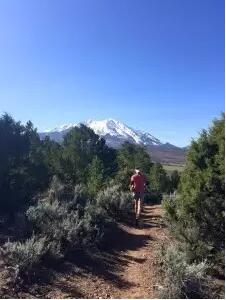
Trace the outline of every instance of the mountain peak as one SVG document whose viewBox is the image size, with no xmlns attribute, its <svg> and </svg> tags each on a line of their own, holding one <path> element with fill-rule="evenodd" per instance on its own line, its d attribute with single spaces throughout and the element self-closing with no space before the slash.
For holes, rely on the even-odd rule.
<svg viewBox="0 0 226 300">
<path fill-rule="evenodd" d="M 121 124 L 123 123 L 112 118 L 107 118 L 109 119 L 98 120 L 94 120 L 90 119 L 84 122 L 81 123 L 88 124 L 97 124 L 102 125 L 100 124 L 110 125 L 112 124 L 113 125 L 122 123 Z"/>
<path fill-rule="evenodd" d="M 61 134 L 62 136 L 67 133 L 70 129 L 74 127 L 79 126 L 79 124 L 83 124 L 94 130 L 93 131 L 97 134 L 106 139 L 106 142 L 113 147 L 115 142 L 118 146 L 119 145 L 126 141 L 133 143 L 144 145 L 160 145 L 162 144 L 159 139 L 156 138 L 149 133 L 144 132 L 140 130 L 136 130 L 124 124 L 124 123 L 112 118 L 101 120 L 94 120 L 90 119 L 86 121 L 78 123 L 73 123 L 65 124 L 51 130 L 46 131 L 44 134 L 54 134 L 58 136 Z"/>
</svg>

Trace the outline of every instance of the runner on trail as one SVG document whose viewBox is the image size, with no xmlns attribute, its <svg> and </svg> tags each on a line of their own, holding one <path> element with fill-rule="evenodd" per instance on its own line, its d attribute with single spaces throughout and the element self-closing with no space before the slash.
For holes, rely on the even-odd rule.
<svg viewBox="0 0 226 300">
<path fill-rule="evenodd" d="M 138 221 L 140 217 L 141 209 L 142 211 L 142 206 L 144 198 L 144 194 L 146 185 L 146 181 L 145 177 L 139 169 L 135 169 L 134 174 L 131 178 L 130 181 L 131 190 L 132 190 L 134 198 L 135 217 L 135 223 L 136 227 L 138 225 Z"/>
</svg>

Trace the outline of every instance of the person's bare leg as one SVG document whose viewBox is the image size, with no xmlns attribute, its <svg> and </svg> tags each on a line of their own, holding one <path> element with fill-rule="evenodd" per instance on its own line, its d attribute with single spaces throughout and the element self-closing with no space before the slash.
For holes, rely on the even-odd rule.
<svg viewBox="0 0 226 300">
<path fill-rule="evenodd" d="M 137 201 L 138 200 L 134 199 L 134 206 L 135 218 L 137 214 Z"/>
<path fill-rule="evenodd" d="M 140 198 L 137 202 L 137 211 L 136 218 L 139 219 L 140 218 L 141 208 L 141 200 Z"/>
<path fill-rule="evenodd" d="M 142 214 L 144 210 L 144 193 L 141 193 L 141 197 L 140 198 L 141 202 L 140 207 L 141 205 L 141 209 L 140 210 Z"/>
<path fill-rule="evenodd" d="M 142 198 L 140 201 L 140 212 L 143 213 L 144 209 L 144 201 Z"/>
<path fill-rule="evenodd" d="M 137 222 L 137 216 L 138 204 L 138 200 L 136 199 L 134 199 L 134 206 L 135 212 L 134 210 L 135 214 L 135 221 L 134 219 L 135 223 L 134 225 L 137 226 L 138 225 Z"/>
</svg>

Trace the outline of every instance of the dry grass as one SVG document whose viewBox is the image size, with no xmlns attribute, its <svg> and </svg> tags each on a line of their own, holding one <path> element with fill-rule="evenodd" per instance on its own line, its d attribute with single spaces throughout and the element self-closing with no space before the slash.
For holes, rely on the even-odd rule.
<svg viewBox="0 0 226 300">
<path fill-rule="evenodd" d="M 185 166 L 184 165 L 174 164 L 168 164 L 170 165 L 166 164 L 163 164 L 163 168 L 168 172 L 170 173 L 176 170 L 179 172 L 182 172 L 183 171 Z"/>
</svg>

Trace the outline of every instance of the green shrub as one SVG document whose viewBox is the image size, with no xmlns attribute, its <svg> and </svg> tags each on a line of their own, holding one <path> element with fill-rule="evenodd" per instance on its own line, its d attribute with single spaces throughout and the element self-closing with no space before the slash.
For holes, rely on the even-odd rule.
<svg viewBox="0 0 226 300">
<path fill-rule="evenodd" d="M 194 263 L 190 264 L 187 260 L 186 253 L 176 246 L 171 245 L 159 255 L 161 270 L 164 273 L 163 286 L 158 295 L 161 298 L 171 298 L 204 298 L 209 296 L 208 293 L 209 291 L 207 287 L 208 285 L 208 280 L 207 271 L 209 267 L 205 260 L 199 263 Z"/>
<path fill-rule="evenodd" d="M 89 195 L 85 186 L 81 185 L 76 185 L 74 188 L 73 195 L 73 199 L 71 202 L 74 206 L 75 207 L 78 205 L 84 208 L 91 200 L 89 199 Z"/>
<path fill-rule="evenodd" d="M 76 233 L 81 222 L 79 215 L 79 210 L 69 210 L 67 205 L 63 204 L 56 200 L 51 203 L 40 201 L 36 206 L 30 207 L 27 212 L 28 220 L 32 223 L 34 231 L 38 234 L 48 237 L 48 241 L 49 240 L 59 241 L 64 244 L 71 239 L 70 237 Z"/>
<path fill-rule="evenodd" d="M 132 193 L 130 192 L 125 192 L 121 191 L 121 186 L 119 185 L 115 185 L 109 187 L 98 193 L 96 203 L 97 201 L 97 206 L 98 205 L 105 210 L 108 215 L 115 218 L 120 218 L 120 216 L 122 216 L 126 214 L 131 210 L 132 206 Z"/>
<path fill-rule="evenodd" d="M 24 242 L 9 242 L 5 243 L 1 249 L 1 251 L 3 254 L 4 262 L 5 260 L 7 266 L 13 268 L 14 272 L 15 280 L 26 275 L 29 275 L 39 264 L 41 260 L 48 250 L 46 241 L 46 237 L 39 238 L 33 236 Z"/>
<path fill-rule="evenodd" d="M 67 248 L 75 247 L 80 243 L 81 239 L 81 228 L 82 220 L 79 216 L 79 210 L 69 210 L 67 204 L 61 203 L 57 200 L 51 203 L 43 201 L 40 201 L 36 206 L 30 207 L 27 213 L 28 218 L 30 222 L 31 222 L 36 233 L 41 235 L 47 237 L 48 241 L 54 241 L 59 244 L 60 244 L 63 251 L 67 251 Z"/>
<path fill-rule="evenodd" d="M 63 254 L 65 254 L 74 249 L 85 245 L 89 243 L 99 242 L 104 233 L 106 223 L 108 222 L 106 212 L 93 201 L 89 201 L 87 194 L 82 186 L 78 185 L 73 189 L 55 182 L 51 186 L 50 190 L 46 193 L 45 197 L 40 199 L 36 205 L 29 208 L 27 214 L 28 219 L 31 223 L 36 234 L 46 237 L 48 242 L 54 242 Z M 64 201 L 64 195 L 66 190 L 67 193 Z"/>
<path fill-rule="evenodd" d="M 62 251 L 62 247 L 60 241 L 51 240 L 47 240 L 46 243 L 46 252 L 44 258 L 46 262 L 51 262 L 51 261 L 55 262 L 64 258 L 64 255 Z"/>
<path fill-rule="evenodd" d="M 156 190 L 150 189 L 149 188 L 145 191 L 144 196 L 144 202 L 151 205 L 161 204 L 162 200 L 163 200 L 163 196 L 167 195 L 162 193 Z"/>
<path fill-rule="evenodd" d="M 104 166 L 101 160 L 96 156 L 92 161 L 89 168 L 88 173 L 87 184 L 87 188 L 90 194 L 94 196 L 98 193 L 98 191 L 102 188 L 104 180 Z"/>
<path fill-rule="evenodd" d="M 111 222 L 111 220 L 103 208 L 95 204 L 90 204 L 86 207 L 85 212 L 84 217 L 83 217 L 80 229 L 80 235 L 82 239 L 80 243 L 84 245 L 89 244 L 99 244 L 102 240 L 105 234 L 108 229 L 108 226 Z"/>
<path fill-rule="evenodd" d="M 26 213 L 31 229 L 35 235 L 24 242 L 8 243 L 4 246 L 4 256 L 7 264 L 15 268 L 15 273 L 22 275 L 29 275 L 42 262 L 49 262 L 61 259 L 72 251 L 81 247 L 86 248 L 89 246 L 98 245 L 103 239 L 112 222 L 112 218 L 121 216 L 129 211 L 131 207 L 131 194 L 120 191 L 120 186 L 113 186 L 98 193 L 97 199 L 90 200 L 83 186 L 79 185 L 74 187 L 64 185 L 54 179 L 49 190 L 37 199 L 37 203 L 29 208 Z"/>
</svg>

